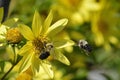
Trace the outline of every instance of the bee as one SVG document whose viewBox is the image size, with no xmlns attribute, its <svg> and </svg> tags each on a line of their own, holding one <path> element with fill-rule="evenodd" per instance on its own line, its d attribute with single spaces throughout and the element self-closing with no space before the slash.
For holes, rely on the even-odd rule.
<svg viewBox="0 0 120 80">
<path fill-rule="evenodd" d="M 50 52 L 53 47 L 54 46 L 50 43 L 47 44 L 46 43 L 42 51 L 41 52 L 40 56 L 38 57 L 42 60 L 46 59 L 50 56 Z"/>
<path fill-rule="evenodd" d="M 49 57 L 47 56 L 50 56 L 50 52 L 48 51 L 44 51 L 40 54 L 39 58 L 42 60 L 43 60 Z"/>
<path fill-rule="evenodd" d="M 88 53 L 92 52 L 92 48 L 88 43 L 86 40 L 79 40 L 78 45 L 79 47 Z M 87 53 L 87 55 L 88 55 L 88 54 Z"/>
</svg>

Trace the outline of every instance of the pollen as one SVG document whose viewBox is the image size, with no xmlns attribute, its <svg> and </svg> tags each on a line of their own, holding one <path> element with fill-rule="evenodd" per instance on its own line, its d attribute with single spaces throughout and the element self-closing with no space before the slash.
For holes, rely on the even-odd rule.
<svg viewBox="0 0 120 80">
<path fill-rule="evenodd" d="M 34 39 L 32 43 L 36 50 L 41 51 L 44 47 L 44 42 L 41 40 L 43 39 L 37 38 L 35 40 Z"/>
<path fill-rule="evenodd" d="M 6 40 L 9 42 L 7 43 L 17 44 L 21 41 L 22 37 L 22 36 L 19 31 L 18 28 L 13 28 L 8 30 L 6 36 Z"/>
</svg>

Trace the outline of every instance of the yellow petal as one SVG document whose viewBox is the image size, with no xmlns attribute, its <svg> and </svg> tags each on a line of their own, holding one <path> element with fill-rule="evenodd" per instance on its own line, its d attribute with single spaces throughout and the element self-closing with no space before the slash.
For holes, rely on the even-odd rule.
<svg viewBox="0 0 120 80">
<path fill-rule="evenodd" d="M 30 41 L 28 41 L 18 52 L 19 55 L 23 56 L 27 53 L 29 53 L 27 52 L 31 50 L 32 52 L 33 47 L 32 46 L 32 42 Z"/>
<path fill-rule="evenodd" d="M 43 28 L 42 33 L 45 33 L 48 29 L 52 21 L 53 18 L 52 9 L 49 13 L 49 14 L 46 19 L 43 25 Z"/>
<path fill-rule="evenodd" d="M 54 58 L 63 63 L 67 65 L 70 65 L 70 63 L 68 59 L 66 58 L 68 57 L 66 57 L 59 51 L 55 49 L 53 54 L 51 54 L 55 57 Z"/>
<path fill-rule="evenodd" d="M 40 59 L 38 58 L 34 55 L 33 55 L 32 60 L 31 62 L 33 63 L 31 65 L 33 73 L 35 76 L 38 71 L 39 73 L 40 65 Z"/>
<path fill-rule="evenodd" d="M 28 40 L 33 40 L 34 38 L 34 36 L 30 28 L 27 26 L 23 24 L 20 24 L 18 27 L 19 30 L 24 37 L 25 38 Z"/>
<path fill-rule="evenodd" d="M 54 45 L 57 49 L 66 47 L 71 46 L 75 44 L 72 40 L 61 39 L 61 40 L 54 41 L 53 43 Z"/>
<path fill-rule="evenodd" d="M 33 18 L 32 26 L 32 30 L 36 38 L 37 37 L 41 34 L 40 33 L 42 28 L 41 22 L 42 24 L 41 19 L 41 18 L 38 12 L 36 10 Z"/>
<path fill-rule="evenodd" d="M 116 37 L 111 35 L 109 38 L 109 41 L 113 44 L 117 45 L 119 42 L 118 38 L 116 38 Z"/>
<path fill-rule="evenodd" d="M 24 72 L 20 74 L 21 75 L 16 76 L 15 80 L 32 80 L 32 76 L 30 75 L 29 74 L 29 73 Z"/>
<path fill-rule="evenodd" d="M 3 8 L 0 8 L 0 24 L 3 18 Z"/>
<path fill-rule="evenodd" d="M 44 70 L 52 80 L 53 76 L 54 77 L 53 71 L 51 67 L 52 67 L 50 63 L 49 62 L 45 60 L 46 61 L 42 60 L 41 63 L 41 65 Z"/>
<path fill-rule="evenodd" d="M 65 25 L 68 23 L 68 19 L 62 19 L 60 20 L 55 23 L 50 27 L 49 28 L 47 32 L 45 33 L 49 36 L 53 36 L 60 32 L 60 31 L 64 29 Z"/>
<path fill-rule="evenodd" d="M 5 41 L 5 35 L 7 31 L 7 27 L 4 25 L 0 25 L 0 41 L 3 42 Z"/>
<path fill-rule="evenodd" d="M 25 55 L 24 56 L 21 61 L 21 65 L 19 69 L 19 71 L 20 73 L 25 71 L 29 68 L 31 64 L 31 60 L 33 55 L 33 53 L 28 53 Z"/>
</svg>

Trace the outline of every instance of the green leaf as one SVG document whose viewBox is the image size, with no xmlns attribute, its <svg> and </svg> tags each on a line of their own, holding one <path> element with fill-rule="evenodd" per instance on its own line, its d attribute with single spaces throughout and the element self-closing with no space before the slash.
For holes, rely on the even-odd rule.
<svg viewBox="0 0 120 80">
<path fill-rule="evenodd" d="M 21 60 L 23 56 L 17 55 L 17 58 L 16 63 L 17 63 Z"/>
<path fill-rule="evenodd" d="M 55 49 L 53 54 L 52 54 L 56 60 L 57 60 L 67 65 L 70 65 L 70 63 L 68 59 L 66 58 L 68 57 L 66 57 L 59 51 Z"/>
<path fill-rule="evenodd" d="M 17 25 L 18 18 L 11 18 L 13 19 L 8 19 L 2 24 L 5 25 L 9 27 L 13 27 Z"/>
<path fill-rule="evenodd" d="M 0 8 L 0 24 L 3 18 L 3 8 Z"/>
<path fill-rule="evenodd" d="M 6 61 L 0 61 L 0 63 L 1 71 L 4 72 L 5 62 Z"/>
<path fill-rule="evenodd" d="M 55 23 L 50 27 L 49 28 L 47 32 L 46 33 L 47 35 L 51 37 L 55 35 L 64 29 L 65 25 L 68 23 L 68 19 L 62 19 L 60 20 Z"/>
</svg>

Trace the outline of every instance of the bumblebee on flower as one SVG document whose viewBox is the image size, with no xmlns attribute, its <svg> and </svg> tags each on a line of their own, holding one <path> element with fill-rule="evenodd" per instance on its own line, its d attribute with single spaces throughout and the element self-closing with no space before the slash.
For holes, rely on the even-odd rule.
<svg viewBox="0 0 120 80">
<path fill-rule="evenodd" d="M 64 40 L 58 40 L 58 41 L 53 38 L 57 35 L 56 34 L 63 30 L 68 21 L 66 18 L 62 19 L 61 19 L 52 25 L 51 24 L 53 17 L 52 11 L 51 10 L 49 14 L 43 23 L 42 25 L 40 14 L 39 16 L 39 14 L 36 10 L 33 18 L 32 27 L 32 29 L 27 26 L 23 24 L 20 24 L 18 28 L 21 33 L 26 40 L 27 38 L 27 43 L 21 48 L 18 54 L 24 57 L 22 59 L 21 61 L 20 72 L 22 72 L 29 68 L 30 66 L 34 75 L 35 74 L 37 73 L 35 72 L 40 72 L 40 67 L 42 67 L 46 72 L 47 74 L 48 72 L 49 77 L 53 78 L 53 72 L 50 67 L 52 66 L 48 64 L 48 62 L 47 58 L 50 56 L 54 56 L 54 58 L 68 65 L 70 65 L 70 63 L 68 59 L 60 52 L 59 51 L 60 48 L 63 48 L 69 46 L 74 45 L 74 42 L 70 40 L 62 39 Z"/>
</svg>

